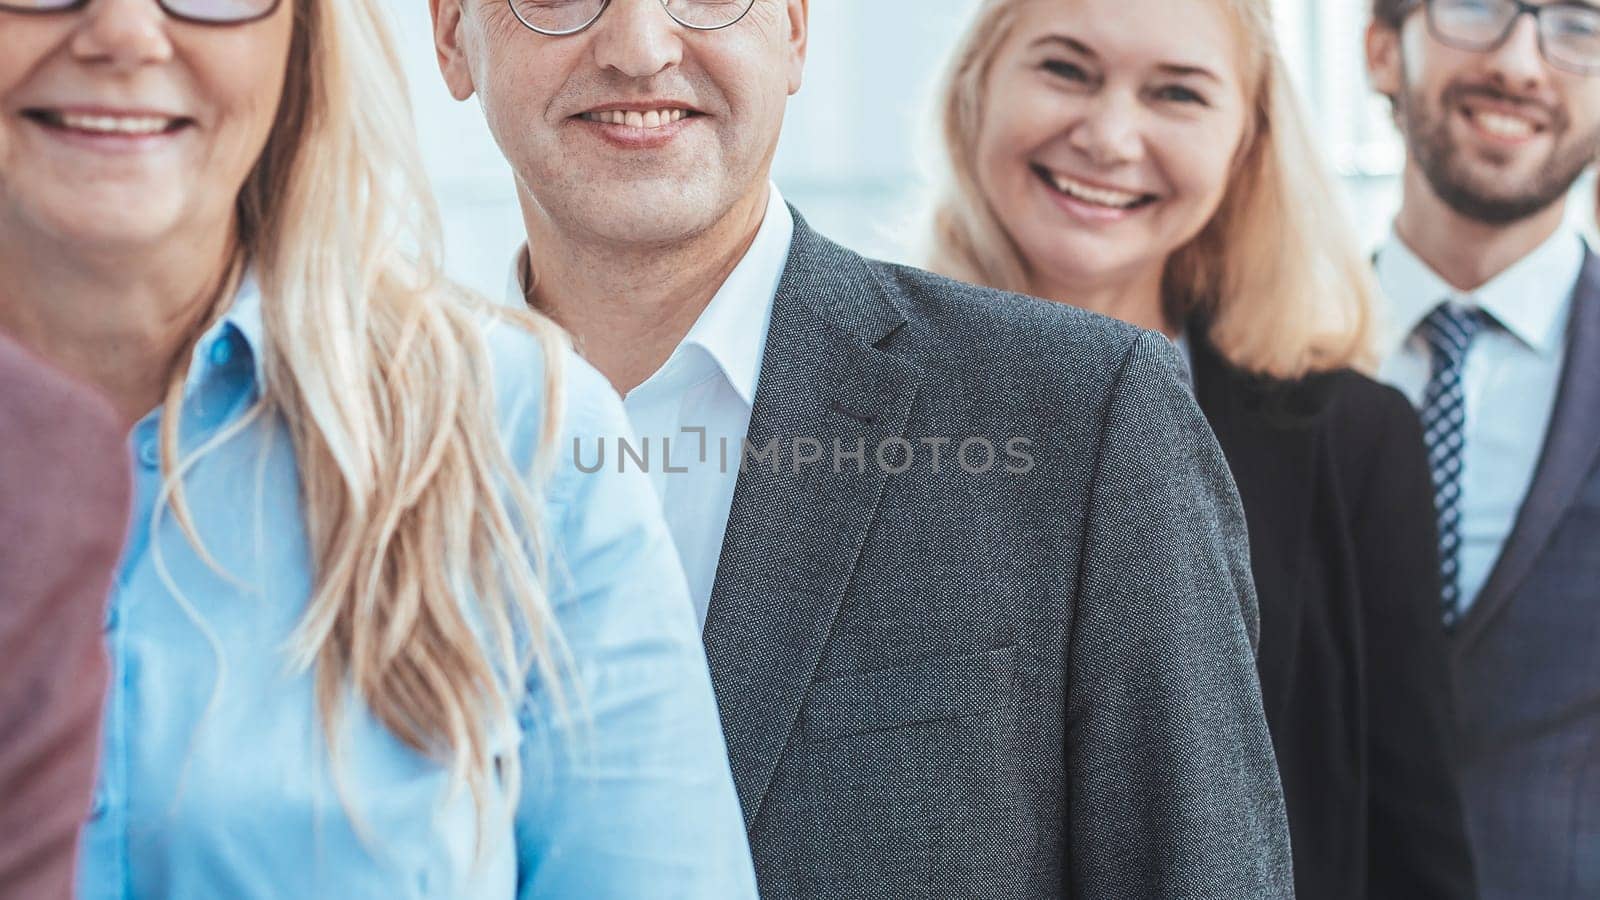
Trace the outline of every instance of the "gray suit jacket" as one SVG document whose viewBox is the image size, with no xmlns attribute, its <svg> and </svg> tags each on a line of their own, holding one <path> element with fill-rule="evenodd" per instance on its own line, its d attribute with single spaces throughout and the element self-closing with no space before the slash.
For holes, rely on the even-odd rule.
<svg viewBox="0 0 1600 900">
<path fill-rule="evenodd" d="M 1163 338 L 1062 306 L 965 285 L 855 256 L 812 233 L 798 215 L 793 248 L 776 300 L 748 441 L 773 455 L 749 459 L 737 486 L 705 627 L 705 643 L 764 898 L 1244 898 L 1292 896 L 1290 856 L 1281 794 L 1252 659 L 1257 620 L 1242 513 L 1228 468 Z"/>
<path fill-rule="evenodd" d="M 1461 783 L 1483 899 L 1600 898 L 1600 259 L 1589 253 L 1575 293 L 1563 379 L 1537 473 L 1500 560 L 1452 639 L 1462 751 Z"/>
</svg>

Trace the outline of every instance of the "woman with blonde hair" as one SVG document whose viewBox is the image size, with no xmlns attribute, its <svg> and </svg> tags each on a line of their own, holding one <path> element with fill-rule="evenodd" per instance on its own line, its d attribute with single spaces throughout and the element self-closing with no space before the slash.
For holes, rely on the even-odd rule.
<svg viewBox="0 0 1600 900">
<path fill-rule="evenodd" d="M 685 581 L 642 473 L 579 473 L 565 448 L 627 434 L 619 400 L 546 321 L 479 302 L 441 280 L 436 215 L 424 191 L 399 64 L 387 34 L 388 0 L 0 0 L 0 329 L 104 391 L 130 427 L 137 509 L 105 623 L 112 667 L 98 788 L 84 838 L 79 890 L 84 897 L 754 897 L 753 873 Z"/>
<path fill-rule="evenodd" d="M 1169 335 L 1187 362 L 1194 394 L 1227 456 L 1244 503 L 1261 615 L 1259 674 L 1288 808 L 1298 897 L 1469 897 L 1472 873 L 1447 743 L 1451 719 L 1430 476 L 1416 417 L 1404 397 L 1351 370 L 1369 364 L 1373 281 L 1310 139 L 1275 45 L 1269 0 L 984 0 L 957 51 L 938 107 L 948 174 L 933 217 L 930 268 L 955 277 L 1100 312 Z"/>
</svg>

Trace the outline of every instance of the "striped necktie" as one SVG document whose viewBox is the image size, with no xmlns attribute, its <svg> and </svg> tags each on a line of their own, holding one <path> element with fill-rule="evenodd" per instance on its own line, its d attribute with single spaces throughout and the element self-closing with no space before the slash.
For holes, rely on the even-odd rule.
<svg viewBox="0 0 1600 900">
<path fill-rule="evenodd" d="M 1455 626 L 1464 612 L 1459 578 L 1462 520 L 1462 485 L 1466 416 L 1463 370 L 1473 341 L 1494 321 L 1485 313 L 1450 300 L 1439 305 L 1418 327 L 1416 333 L 1425 341 L 1431 352 L 1431 375 L 1424 394 L 1421 417 L 1435 491 L 1439 543 L 1443 617 L 1446 628 Z"/>
</svg>

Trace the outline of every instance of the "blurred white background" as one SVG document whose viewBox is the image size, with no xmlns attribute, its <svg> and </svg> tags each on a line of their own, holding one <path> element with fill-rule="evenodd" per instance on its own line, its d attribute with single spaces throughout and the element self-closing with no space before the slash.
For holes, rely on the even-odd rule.
<svg viewBox="0 0 1600 900">
<path fill-rule="evenodd" d="M 927 155 L 928 106 L 946 56 L 973 7 L 973 0 L 812 0 L 811 46 L 804 90 L 791 103 L 774 175 L 785 195 L 823 233 L 870 255 L 909 261 L 925 187 L 920 174 Z M 1395 178 L 1402 155 L 1381 99 L 1369 92 L 1361 59 L 1367 0 L 1276 0 L 1282 48 L 1310 110 L 1327 155 L 1346 184 L 1348 204 L 1364 238 L 1374 243 L 1385 234 L 1397 200 Z M 474 103 L 458 104 L 445 92 L 434 61 L 426 1 L 393 0 L 401 6 L 398 24 L 426 159 L 445 212 L 451 274 L 474 287 L 493 294 L 503 290 L 508 262 L 522 229 L 510 177 Z"/>
</svg>

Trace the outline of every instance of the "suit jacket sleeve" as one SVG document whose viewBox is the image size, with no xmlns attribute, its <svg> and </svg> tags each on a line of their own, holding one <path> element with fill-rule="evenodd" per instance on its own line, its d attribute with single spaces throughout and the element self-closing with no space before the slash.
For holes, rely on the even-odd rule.
<svg viewBox="0 0 1600 900">
<path fill-rule="evenodd" d="M 1178 360 L 1168 341 L 1146 333 L 1129 352 L 1110 398 L 1090 494 L 1077 602 L 1070 640 L 1067 724 L 1070 870 L 1074 896 L 1084 898 L 1292 898 L 1292 868 L 1282 793 L 1264 716 L 1254 656 L 1258 619 L 1242 510 L 1223 454 L 1179 375 Z"/>
<path fill-rule="evenodd" d="M 1361 414 L 1382 427 L 1361 494 L 1354 497 L 1352 529 L 1364 624 L 1363 633 L 1368 690 L 1368 750 L 1372 777 L 1369 798 L 1369 896 L 1375 899 L 1471 898 L 1475 893 L 1472 866 L 1449 741 L 1453 718 L 1445 636 L 1440 622 L 1438 557 L 1433 495 L 1420 426 L 1406 399 L 1388 390 L 1379 415 Z"/>
</svg>

